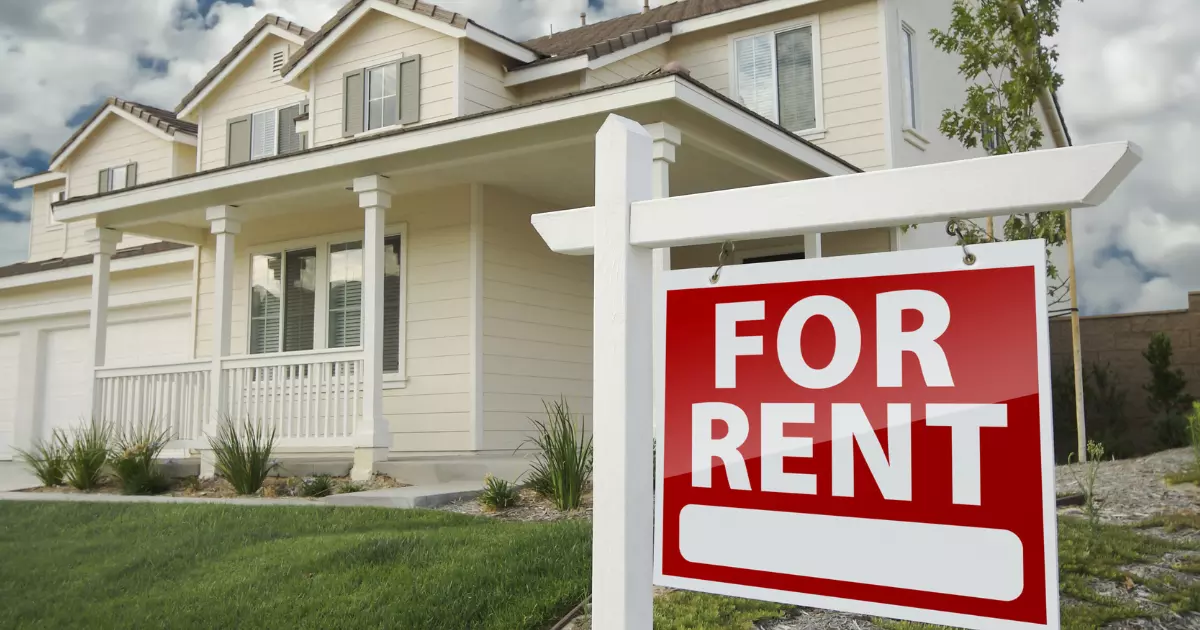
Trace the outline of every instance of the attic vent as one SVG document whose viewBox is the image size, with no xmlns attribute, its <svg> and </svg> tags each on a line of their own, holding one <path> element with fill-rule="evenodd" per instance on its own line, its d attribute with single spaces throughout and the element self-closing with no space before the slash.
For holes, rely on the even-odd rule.
<svg viewBox="0 0 1200 630">
<path fill-rule="evenodd" d="M 272 51 L 272 71 L 278 73 L 285 64 L 287 57 L 287 49 L 282 48 Z"/>
</svg>

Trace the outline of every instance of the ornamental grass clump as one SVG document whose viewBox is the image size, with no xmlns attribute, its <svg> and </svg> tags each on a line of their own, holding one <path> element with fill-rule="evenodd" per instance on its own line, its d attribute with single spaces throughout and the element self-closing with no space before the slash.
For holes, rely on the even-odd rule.
<svg viewBox="0 0 1200 630">
<path fill-rule="evenodd" d="M 271 458 L 276 439 L 276 432 L 273 427 L 269 432 L 250 420 L 243 421 L 239 426 L 229 419 L 225 419 L 220 423 L 216 437 L 209 436 L 210 446 L 213 452 L 216 473 L 230 483 L 238 494 L 245 495 L 254 494 L 260 490 L 265 480 L 279 463 Z"/>
<path fill-rule="evenodd" d="M 60 430 L 55 429 L 52 434 L 51 439 L 47 441 L 39 440 L 34 444 L 32 450 L 14 449 L 20 458 L 45 487 L 53 487 L 63 485 L 66 465 L 64 445 L 65 441 Z"/>
<path fill-rule="evenodd" d="M 83 491 L 90 491 L 97 487 L 103 479 L 103 472 L 109 458 L 109 446 L 113 433 L 111 424 L 94 420 L 74 428 L 68 438 L 65 433 L 59 433 L 57 437 L 64 459 L 64 479 L 70 486 Z"/>
<path fill-rule="evenodd" d="M 485 510 L 494 512 L 515 506 L 519 499 L 517 487 L 507 480 L 488 474 L 484 480 L 484 489 L 478 500 Z"/>
<path fill-rule="evenodd" d="M 331 476 L 326 474 L 303 479 L 298 490 L 300 496 L 311 498 L 321 498 L 329 496 L 334 493 L 335 485 Z"/>
<path fill-rule="evenodd" d="M 578 424 L 573 420 L 567 401 L 563 398 L 552 402 L 543 401 L 546 414 L 546 420 L 532 420 L 536 429 L 536 435 L 529 438 L 525 443 L 533 445 L 536 449 L 528 480 L 528 486 L 539 494 L 552 501 L 559 510 L 569 510 L 581 507 L 584 492 L 590 481 L 593 468 L 593 452 L 592 437 L 586 434 L 582 421 Z"/>
<path fill-rule="evenodd" d="M 157 421 L 151 421 L 119 432 L 115 435 L 110 456 L 111 467 L 121 483 L 123 493 L 130 495 L 147 495 L 160 494 L 170 489 L 170 481 L 161 469 L 157 459 L 169 441 L 169 432 L 161 427 Z"/>
</svg>

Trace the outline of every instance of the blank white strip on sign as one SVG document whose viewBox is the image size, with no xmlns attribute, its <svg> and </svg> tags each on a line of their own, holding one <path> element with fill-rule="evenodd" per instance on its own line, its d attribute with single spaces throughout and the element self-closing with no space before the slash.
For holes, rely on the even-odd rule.
<svg viewBox="0 0 1200 630">
<path fill-rule="evenodd" d="M 696 505 L 688 505 L 681 510 L 679 543 L 682 556 L 690 562 L 719 566 L 1002 601 L 1014 601 L 1023 591 L 1022 543 L 1014 533 L 1005 530 Z"/>
</svg>

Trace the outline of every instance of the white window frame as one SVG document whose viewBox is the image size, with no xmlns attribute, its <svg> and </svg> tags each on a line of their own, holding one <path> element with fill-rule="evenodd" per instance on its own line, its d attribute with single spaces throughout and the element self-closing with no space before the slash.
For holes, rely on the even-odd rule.
<svg viewBox="0 0 1200 630">
<path fill-rule="evenodd" d="M 61 229 L 64 224 L 56 219 L 53 214 L 53 204 L 67 199 L 67 187 L 55 189 L 48 191 L 49 204 L 47 206 L 47 222 L 46 229 Z"/>
<path fill-rule="evenodd" d="M 903 106 L 902 110 L 903 120 L 903 129 L 909 131 L 920 132 L 922 127 L 920 113 L 921 109 L 920 92 L 918 84 L 919 70 L 916 31 L 909 23 L 901 21 L 901 54 L 900 58 Z M 903 72 L 907 64 L 907 73 Z"/>
<path fill-rule="evenodd" d="M 372 100 L 370 96 L 370 78 L 372 70 L 385 69 L 390 66 L 397 69 L 395 98 L 397 103 L 397 112 L 399 112 L 401 93 L 401 81 L 399 64 L 402 58 L 368 67 L 363 70 L 363 133 L 369 133 L 402 126 L 399 120 L 399 114 L 397 114 L 397 121 L 390 125 L 382 125 L 374 128 L 370 128 L 370 107 Z M 380 100 L 385 100 L 388 96 L 386 92 Z"/>
<path fill-rule="evenodd" d="M 793 131 L 788 131 L 809 140 L 817 140 L 823 138 L 826 132 L 824 112 L 823 82 L 821 36 L 818 16 L 816 14 L 764 27 L 742 31 L 729 35 L 727 39 L 728 57 L 729 95 L 736 100 L 738 89 L 737 57 L 736 46 L 738 41 L 762 35 L 771 35 L 772 69 L 775 79 L 776 100 L 778 100 L 777 58 L 775 54 L 776 36 L 781 33 L 806 27 L 811 27 L 813 47 L 813 66 L 815 113 L 815 125 L 812 129 Z M 773 123 L 779 124 L 778 105 Z"/>
<path fill-rule="evenodd" d="M 240 290 L 244 295 L 245 343 L 243 354 L 249 357 L 249 344 L 252 326 L 250 314 L 253 274 L 253 256 L 268 254 L 285 254 L 290 251 L 315 248 L 317 252 L 316 261 L 317 286 L 314 305 L 314 329 L 313 350 L 286 352 L 272 352 L 253 355 L 257 357 L 288 356 L 328 353 L 329 255 L 329 250 L 332 245 L 364 240 L 364 231 L 358 230 L 256 245 L 247 248 L 243 263 L 247 280 Z M 384 389 L 403 388 L 407 382 L 406 359 L 406 336 L 408 281 L 408 252 L 410 248 L 407 222 L 400 222 L 385 225 L 384 237 L 401 236 L 400 263 L 400 304 L 398 345 L 399 357 L 398 372 L 383 374 Z M 362 345 L 356 347 L 338 348 L 339 351 L 362 351 Z M 286 303 L 281 301 L 280 310 L 281 322 L 285 315 Z"/>
<path fill-rule="evenodd" d="M 280 125 L 279 114 L 280 108 L 272 108 L 274 109 L 261 110 L 250 114 L 251 151 L 250 162 L 277 156 L 279 148 L 279 129 Z M 272 114 L 275 119 L 275 132 L 271 136 L 271 152 L 256 157 L 253 152 L 254 140 L 256 135 L 255 118 L 265 114 Z"/>
<path fill-rule="evenodd" d="M 108 192 L 114 192 L 128 188 L 128 171 L 129 163 L 115 166 L 108 169 Z M 119 169 L 123 176 L 118 180 L 114 175 Z"/>
</svg>

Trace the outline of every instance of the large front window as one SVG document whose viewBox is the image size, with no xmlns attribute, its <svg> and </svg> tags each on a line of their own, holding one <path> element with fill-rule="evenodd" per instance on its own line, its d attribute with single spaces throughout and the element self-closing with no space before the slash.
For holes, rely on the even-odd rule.
<svg viewBox="0 0 1200 630">
<path fill-rule="evenodd" d="M 362 314 L 364 267 L 362 240 L 329 239 L 317 245 L 254 254 L 251 258 L 251 270 L 249 352 L 253 354 L 310 350 L 316 348 L 352 348 L 362 346 L 364 318 Z M 399 373 L 402 342 L 402 238 L 399 233 L 385 237 L 384 264 L 384 322 L 383 349 L 385 373 Z"/>
<path fill-rule="evenodd" d="M 818 128 L 820 110 L 817 56 L 814 35 L 814 28 L 811 24 L 782 30 L 756 34 L 734 40 L 734 94 L 739 102 L 755 112 L 793 132 L 812 132 Z"/>
</svg>

